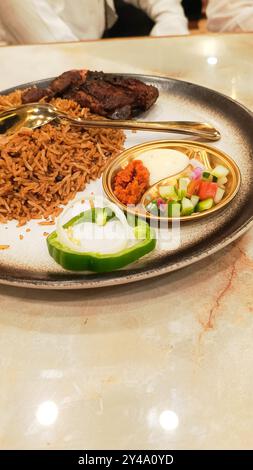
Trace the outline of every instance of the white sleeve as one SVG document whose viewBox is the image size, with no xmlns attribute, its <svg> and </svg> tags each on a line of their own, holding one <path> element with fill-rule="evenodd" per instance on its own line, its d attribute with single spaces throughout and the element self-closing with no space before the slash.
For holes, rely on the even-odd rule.
<svg viewBox="0 0 253 470">
<path fill-rule="evenodd" d="M 183 8 L 181 4 L 181 0 L 125 0 L 126 2 L 131 4 L 143 10 L 155 23 L 155 25 L 151 31 L 151 35 L 156 36 L 188 34 L 188 22 L 184 14 Z"/>
<path fill-rule="evenodd" d="M 72 41 L 77 39 L 65 22 L 55 13 L 46 0 L 0 0 L 0 17 L 5 30 L 15 42 L 24 44 L 42 42 L 67 41 Z"/>
<path fill-rule="evenodd" d="M 253 31 L 253 0 L 209 0 L 207 11 L 208 22 L 207 24 L 209 31 L 232 31 L 236 32 L 243 31 Z"/>
</svg>

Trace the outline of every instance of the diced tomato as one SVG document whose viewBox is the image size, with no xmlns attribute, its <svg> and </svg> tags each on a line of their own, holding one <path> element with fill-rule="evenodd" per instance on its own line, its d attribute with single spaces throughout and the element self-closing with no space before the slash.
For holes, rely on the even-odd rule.
<svg viewBox="0 0 253 470">
<path fill-rule="evenodd" d="M 200 179 L 195 179 L 197 180 L 192 180 L 189 184 L 187 188 L 187 195 L 189 196 L 196 195 L 198 192 L 200 187 L 201 181 Z"/>
<path fill-rule="evenodd" d="M 198 193 L 200 200 L 204 200 L 210 198 L 214 198 L 218 187 L 218 184 L 214 182 L 206 181 L 201 181 L 200 187 Z"/>
<path fill-rule="evenodd" d="M 159 207 L 164 204 L 166 204 L 166 201 L 162 198 L 158 198 L 157 201 L 157 206 Z"/>
</svg>

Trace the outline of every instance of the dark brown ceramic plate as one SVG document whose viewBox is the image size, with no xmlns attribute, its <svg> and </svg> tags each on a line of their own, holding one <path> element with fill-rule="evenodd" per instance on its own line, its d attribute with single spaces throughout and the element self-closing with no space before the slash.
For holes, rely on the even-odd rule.
<svg viewBox="0 0 253 470">
<path fill-rule="evenodd" d="M 253 220 L 253 114 L 243 106 L 229 98 L 212 90 L 189 83 L 172 79 L 140 75 L 135 76 L 140 79 L 157 86 L 160 92 L 159 100 L 144 118 L 148 120 L 189 120 L 209 122 L 219 129 L 223 138 L 213 145 L 231 157 L 239 167 L 241 175 L 241 186 L 233 200 L 223 209 L 205 218 L 187 223 L 181 226 L 181 239 L 180 246 L 167 249 L 159 249 L 123 270 L 104 275 L 88 274 L 77 274 L 63 270 L 48 256 L 43 229 L 35 220 L 28 225 L 32 232 L 27 233 L 24 228 L 17 229 L 14 221 L 6 225 L 0 224 L 0 244 L 9 244 L 11 248 L 0 252 L 0 283 L 25 287 L 59 289 L 89 288 L 128 283 L 167 273 L 191 264 L 216 252 L 236 239 L 249 228 Z M 147 132 L 133 133 L 128 131 L 126 147 L 157 139 L 157 134 Z M 103 187 L 100 180 L 87 189 L 101 193 Z M 159 134 L 159 139 L 174 139 L 179 140 L 181 136 L 165 134 Z M 33 83 L 42 86 L 47 86 L 49 79 Z M 12 88 L 1 93 L 6 94 L 16 89 Z M 16 88 L 24 88 L 32 84 L 26 84 Z M 24 234 L 24 238 L 20 241 L 19 234 Z"/>
</svg>

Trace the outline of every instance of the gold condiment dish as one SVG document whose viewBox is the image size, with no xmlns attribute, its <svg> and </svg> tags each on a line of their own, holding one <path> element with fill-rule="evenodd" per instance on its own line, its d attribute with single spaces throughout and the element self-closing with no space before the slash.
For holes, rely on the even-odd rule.
<svg viewBox="0 0 253 470">
<path fill-rule="evenodd" d="M 158 190 L 159 186 L 168 184 L 175 180 L 181 176 L 185 176 L 191 167 L 190 161 L 186 168 L 179 173 L 168 176 L 148 188 L 148 189 L 142 197 L 140 203 L 134 207 L 128 207 L 120 202 L 114 194 L 113 189 L 113 184 L 115 176 L 120 170 L 125 168 L 133 159 L 141 159 L 141 155 L 148 150 L 156 149 L 171 149 L 179 151 L 186 154 L 190 160 L 194 158 L 198 160 L 205 165 L 205 168 L 209 169 L 213 168 L 217 165 L 223 165 L 229 169 L 228 181 L 225 186 L 225 193 L 223 198 L 218 204 L 207 210 L 202 212 L 195 212 L 189 216 L 181 216 L 179 221 L 190 221 L 203 218 L 225 207 L 235 196 L 239 189 L 241 180 L 240 170 L 236 164 L 230 157 L 220 150 L 208 145 L 191 141 L 183 141 L 163 140 L 161 141 L 153 141 L 138 145 L 128 149 L 123 152 L 107 166 L 103 174 L 103 188 L 106 196 L 126 212 L 143 217 L 143 218 L 161 221 L 172 221 L 172 218 L 159 216 L 146 211 L 145 207 L 150 201 L 158 196 Z"/>
</svg>

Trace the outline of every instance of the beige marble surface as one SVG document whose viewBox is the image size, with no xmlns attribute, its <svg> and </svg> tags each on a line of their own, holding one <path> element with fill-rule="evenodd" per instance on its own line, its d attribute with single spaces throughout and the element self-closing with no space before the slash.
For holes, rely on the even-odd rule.
<svg viewBox="0 0 253 470">
<path fill-rule="evenodd" d="M 253 372 L 253 297 L 252 293 L 253 273 L 253 230 L 217 255 L 174 274 L 140 283 L 101 290 L 69 292 L 44 292 L 13 288 L 4 286 L 0 287 L 0 448 L 85 449 L 175 449 L 242 448 L 253 449 L 253 396 L 252 392 Z M 72 67 L 86 67 L 110 71 L 132 71 L 168 75 L 208 86 L 231 96 L 253 109 L 252 59 L 253 35 L 215 35 L 184 38 L 140 39 L 57 45 L 0 48 L 0 88 L 55 74 Z"/>
</svg>

